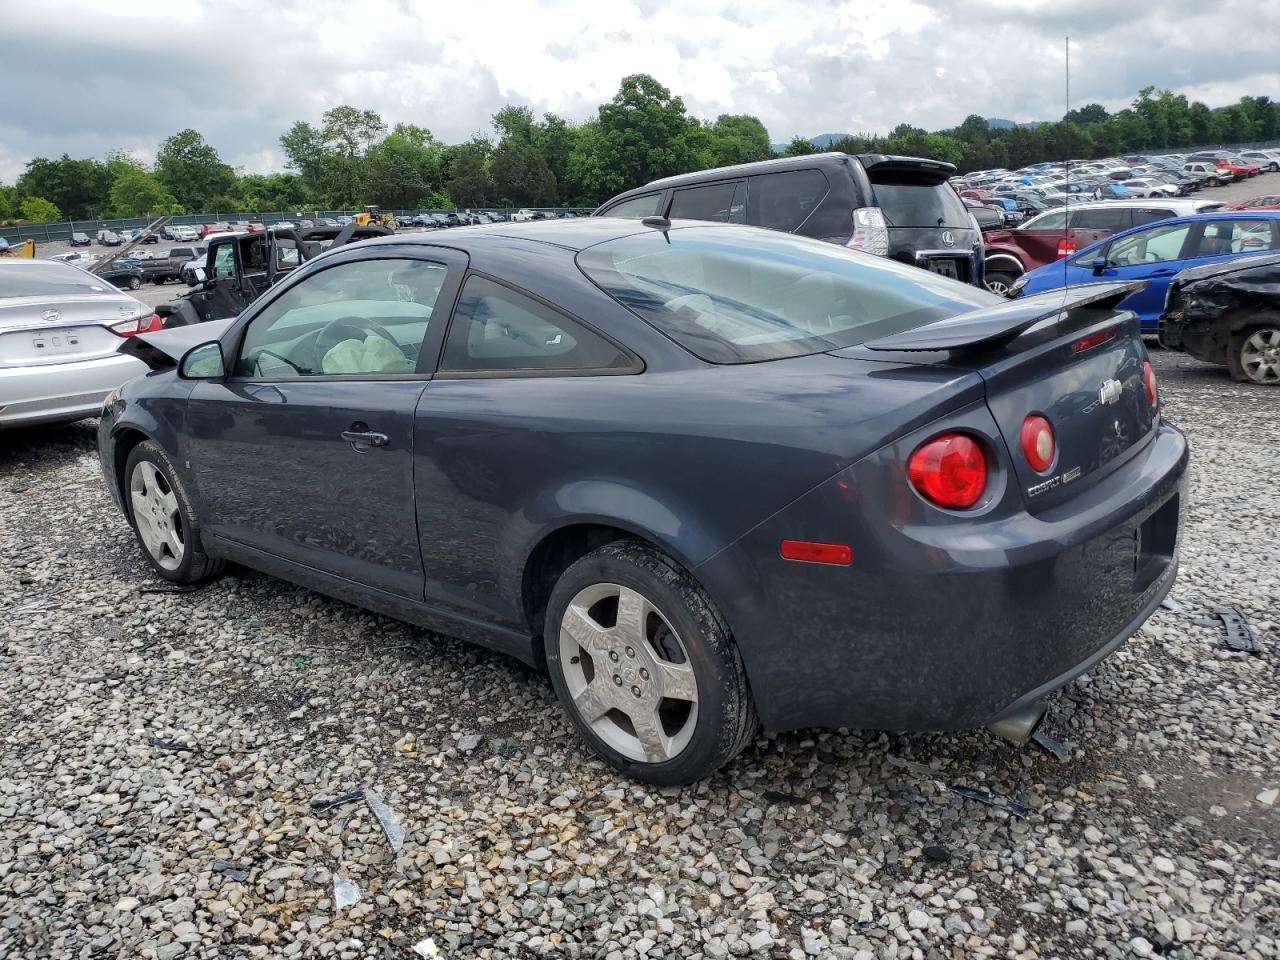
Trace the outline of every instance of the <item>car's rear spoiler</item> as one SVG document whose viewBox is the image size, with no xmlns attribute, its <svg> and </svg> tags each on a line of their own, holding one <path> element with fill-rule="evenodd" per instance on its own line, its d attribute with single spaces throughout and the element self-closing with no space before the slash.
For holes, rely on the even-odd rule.
<svg viewBox="0 0 1280 960">
<path fill-rule="evenodd" d="M 995 346 L 1012 339 L 1038 322 L 1068 311 L 1087 306 L 1095 310 L 1112 309 L 1129 295 L 1145 286 L 1147 281 L 1123 281 L 1081 285 L 1016 299 L 991 307 L 972 311 L 901 333 L 867 342 L 863 346 L 876 351 L 927 351 L 986 348 Z"/>
<path fill-rule="evenodd" d="M 140 359 L 152 369 L 157 370 L 175 366 L 191 348 L 220 338 L 223 332 L 231 325 L 235 318 L 227 318 L 171 328 L 152 333 L 136 334 L 125 339 L 116 351 Z"/>
</svg>

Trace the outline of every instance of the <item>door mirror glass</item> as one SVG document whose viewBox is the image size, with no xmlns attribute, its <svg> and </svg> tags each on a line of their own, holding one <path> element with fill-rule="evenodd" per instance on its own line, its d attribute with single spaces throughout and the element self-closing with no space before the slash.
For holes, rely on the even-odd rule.
<svg viewBox="0 0 1280 960">
<path fill-rule="evenodd" d="M 194 275 L 198 283 L 205 283 L 207 280 L 207 275 L 205 269 L 202 267 L 196 267 L 194 270 Z"/>
<path fill-rule="evenodd" d="M 218 341 L 212 341 L 193 348 L 183 356 L 179 369 L 180 376 L 185 379 L 221 379 L 225 374 L 221 345 Z"/>
</svg>

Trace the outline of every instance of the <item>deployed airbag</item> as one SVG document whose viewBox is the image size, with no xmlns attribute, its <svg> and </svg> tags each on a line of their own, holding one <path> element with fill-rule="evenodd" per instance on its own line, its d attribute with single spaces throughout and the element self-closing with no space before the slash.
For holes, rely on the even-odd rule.
<svg viewBox="0 0 1280 960">
<path fill-rule="evenodd" d="M 371 334 L 362 341 L 354 338 L 341 341 L 325 353 L 321 363 L 323 373 L 327 375 L 347 375 L 371 373 L 413 373 L 413 366 L 397 345 L 376 334 Z"/>
</svg>

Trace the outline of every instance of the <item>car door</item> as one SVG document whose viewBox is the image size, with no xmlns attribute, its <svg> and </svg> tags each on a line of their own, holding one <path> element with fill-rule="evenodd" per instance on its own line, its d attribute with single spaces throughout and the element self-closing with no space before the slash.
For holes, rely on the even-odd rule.
<svg viewBox="0 0 1280 960">
<path fill-rule="evenodd" d="M 524 616 L 519 597 L 502 588 L 518 559 L 511 532 L 538 523 L 538 516 L 524 514 L 534 492 L 565 490 L 569 476 L 581 476 L 582 442 L 590 439 L 597 411 L 617 395 L 611 378 L 640 372 L 644 367 L 636 357 L 596 329 L 523 290 L 477 273 L 466 278 L 453 315 L 437 372 L 419 401 L 415 426 L 415 485 L 427 604 L 452 619 L 520 629 Z M 560 428 L 581 421 L 583 432 Z"/>
<path fill-rule="evenodd" d="M 1123 300 L 1121 307 L 1135 311 L 1141 317 L 1143 333 L 1155 333 L 1158 318 L 1163 309 L 1169 281 L 1178 272 L 1188 266 L 1195 221 L 1175 220 L 1132 231 L 1111 241 L 1100 251 L 1083 255 L 1074 262 L 1075 266 L 1090 267 L 1097 258 L 1106 259 L 1105 268 L 1092 270 L 1097 279 L 1146 280 L 1148 286 Z"/>
<path fill-rule="evenodd" d="M 189 458 L 206 512 L 206 529 L 240 548 L 415 600 L 422 597 L 422 575 L 413 492 L 413 420 L 416 404 L 430 376 L 446 317 L 467 260 L 460 252 L 423 246 L 361 248 L 353 246 L 287 283 L 234 329 L 227 350 L 234 357 L 227 379 L 197 382 L 188 401 Z"/>
</svg>

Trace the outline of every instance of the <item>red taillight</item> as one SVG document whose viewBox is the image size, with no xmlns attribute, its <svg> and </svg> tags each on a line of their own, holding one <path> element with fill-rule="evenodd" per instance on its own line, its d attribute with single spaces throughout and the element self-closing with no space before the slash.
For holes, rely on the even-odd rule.
<svg viewBox="0 0 1280 960">
<path fill-rule="evenodd" d="M 1114 339 L 1117 334 L 1117 327 L 1112 327 L 1089 335 L 1074 342 L 1071 349 L 1073 354 L 1079 354 Z"/>
<path fill-rule="evenodd" d="M 1057 247 L 1057 257 L 1062 258 L 1075 253 L 1077 249 L 1076 244 L 1074 239 L 1069 236 L 1059 240 Z"/>
<path fill-rule="evenodd" d="M 1158 404 L 1158 395 L 1156 377 L 1152 366 L 1149 361 L 1144 361 L 1143 370 L 1144 383 L 1151 407 L 1156 408 Z"/>
<path fill-rule="evenodd" d="M 1055 440 L 1051 425 L 1043 416 L 1031 414 L 1024 419 L 1020 433 L 1020 445 L 1028 463 L 1037 473 L 1043 473 L 1052 465 L 1056 452 Z"/>
<path fill-rule="evenodd" d="M 780 546 L 780 554 L 784 559 L 838 565 L 850 565 L 852 561 L 852 551 L 848 545 L 795 540 L 782 540 Z"/>
<path fill-rule="evenodd" d="M 986 459 L 979 444 L 967 435 L 956 433 L 946 433 L 929 440 L 913 452 L 908 462 L 908 475 L 913 487 L 923 496 L 934 504 L 951 509 L 965 509 L 975 505 L 985 489 L 987 474 Z"/>
<path fill-rule="evenodd" d="M 150 315 L 110 325 L 111 331 L 122 338 L 144 333 L 160 332 L 163 328 L 163 318 L 159 315 L 154 313 Z"/>
</svg>

